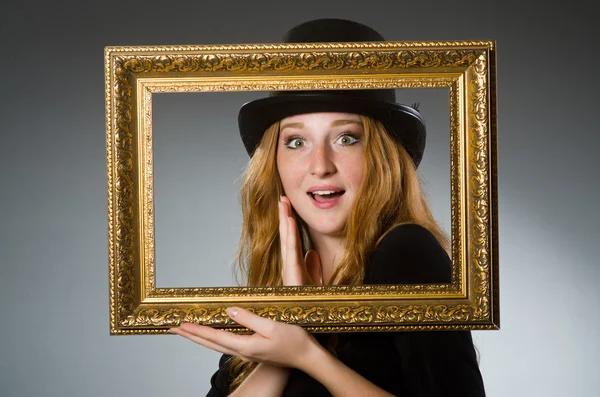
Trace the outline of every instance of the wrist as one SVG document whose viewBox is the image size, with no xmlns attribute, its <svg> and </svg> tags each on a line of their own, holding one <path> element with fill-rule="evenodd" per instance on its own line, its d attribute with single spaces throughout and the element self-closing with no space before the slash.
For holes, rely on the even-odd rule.
<svg viewBox="0 0 600 397">
<path fill-rule="evenodd" d="M 323 368 L 324 365 L 330 365 L 333 358 L 332 354 L 313 337 L 312 340 L 305 352 L 297 368 L 316 379 L 315 375 L 319 372 L 319 368 Z"/>
</svg>

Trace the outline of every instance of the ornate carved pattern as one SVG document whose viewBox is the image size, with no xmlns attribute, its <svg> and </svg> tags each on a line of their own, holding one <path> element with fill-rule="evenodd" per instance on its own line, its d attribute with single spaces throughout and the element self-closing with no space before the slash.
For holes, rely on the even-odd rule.
<svg viewBox="0 0 600 397">
<path fill-rule="evenodd" d="M 269 305 L 263 301 L 253 307 L 256 313 L 275 319 L 300 324 L 315 332 L 326 332 L 437 329 L 488 329 L 496 327 L 490 322 L 490 221 L 489 160 L 489 68 L 487 54 L 494 46 L 488 42 L 458 42 L 454 43 L 389 43 L 355 44 L 180 47 L 110 48 L 105 53 L 106 70 L 107 154 L 108 167 L 111 310 L 111 329 L 113 333 L 164 333 L 164 327 L 187 321 L 201 322 L 240 332 L 216 303 L 191 305 L 159 303 L 143 303 L 146 298 L 194 298 L 244 297 L 303 296 L 315 295 L 311 288 L 217 288 L 155 289 L 154 273 L 151 108 L 151 93 L 156 92 L 220 91 L 310 89 L 450 87 L 451 117 L 451 158 L 453 237 L 470 230 L 467 253 L 459 240 L 453 242 L 453 257 L 462 263 L 464 253 L 475 266 L 466 275 L 457 270 L 452 285 L 399 286 L 338 286 L 318 292 L 320 298 L 305 306 L 287 307 L 284 301 Z M 435 296 L 461 293 L 462 277 L 468 277 L 470 303 L 449 305 L 430 302 Z M 468 225 L 461 224 L 462 181 L 466 177 Z M 152 81 L 152 76 L 163 75 L 167 77 L 184 75 L 198 78 L 192 81 L 179 81 L 175 78 L 166 85 Z M 327 301 L 327 297 L 352 294 L 374 297 L 370 300 L 348 302 L 335 299 Z M 468 159 L 460 156 L 462 144 L 458 132 L 466 121 Z M 413 305 L 384 302 L 399 296 L 415 297 Z M 466 117 L 459 110 L 464 89 L 466 93 Z M 145 80 L 136 99 L 134 83 L 145 76 Z M 136 136 L 136 123 L 144 123 L 142 136 Z M 143 112 L 138 121 L 136 104 L 141 100 Z M 138 172 L 142 172 L 143 190 L 138 190 Z M 463 76 L 465 87 L 458 86 L 457 76 Z M 139 233 L 143 235 L 144 247 L 139 247 Z M 141 214 L 138 206 L 143 201 Z"/>
<path fill-rule="evenodd" d="M 316 287 L 307 286 L 301 287 L 219 287 L 193 288 L 160 288 L 152 290 L 148 295 L 149 298 L 168 297 L 195 297 L 199 296 L 210 298 L 237 296 L 244 298 L 259 297 L 268 297 L 279 296 L 283 297 L 306 296 L 330 296 L 328 297 L 355 295 L 365 296 L 414 295 L 424 295 L 455 294 L 460 295 L 460 289 L 458 285 L 430 284 L 426 285 L 375 285 Z"/>
<path fill-rule="evenodd" d="M 473 307 L 469 305 L 416 305 L 403 306 L 382 304 L 377 306 L 369 305 L 346 305 L 342 304 L 338 306 L 294 306 L 290 307 L 270 306 L 255 307 L 248 309 L 259 315 L 278 321 L 293 323 L 304 326 L 311 326 L 323 324 L 389 325 L 390 324 L 440 322 L 458 321 L 463 322 L 469 321 L 473 316 Z M 170 326 L 178 325 L 182 322 L 190 322 L 208 324 L 215 326 L 228 326 L 235 327 L 236 323 L 231 320 L 222 308 L 198 307 L 176 308 L 163 308 L 152 307 L 147 309 L 142 308 L 137 310 L 122 321 L 121 325 L 127 327 Z"/>
<path fill-rule="evenodd" d="M 115 229 L 114 240 L 114 253 L 116 268 L 116 289 L 115 293 L 118 304 L 118 319 L 124 318 L 136 309 L 136 287 L 139 280 L 135 273 L 136 257 L 138 259 L 136 223 L 138 217 L 137 204 L 138 200 L 135 181 L 136 177 L 133 127 L 134 113 L 132 98 L 132 89 L 129 79 L 129 73 L 119 62 L 112 62 L 112 67 L 114 71 L 114 80 L 112 90 L 112 95 L 114 99 L 113 133 L 114 173 L 114 186 L 112 192 L 114 196 L 115 215 L 114 222 Z"/>
<path fill-rule="evenodd" d="M 143 105 L 142 108 L 143 113 L 140 122 L 143 123 L 141 142 L 141 150 L 143 167 L 142 171 L 143 181 L 142 192 L 143 196 L 142 200 L 143 210 L 141 214 L 144 226 L 142 231 L 144 235 L 144 246 L 142 247 L 144 256 L 144 265 L 145 275 L 144 279 L 146 291 L 153 291 L 155 288 L 155 261 L 154 216 L 153 162 L 152 125 L 152 93 L 144 87 L 140 87 L 140 101 Z"/>
<path fill-rule="evenodd" d="M 462 324 L 451 323 L 442 325 L 432 325 L 427 324 L 419 325 L 411 325 L 407 324 L 397 325 L 354 325 L 346 326 L 342 325 L 330 326 L 308 326 L 304 327 L 307 331 L 317 333 L 330 333 L 335 332 L 339 333 L 348 332 L 397 332 L 420 331 L 443 331 L 454 330 L 458 331 L 479 330 L 490 330 L 497 329 L 497 326 L 486 324 L 472 324 L 466 325 Z M 168 334 L 168 328 L 156 326 L 151 328 L 129 328 L 117 329 L 112 333 L 117 335 L 160 334 Z M 242 334 L 245 333 L 251 333 L 253 332 L 245 328 L 233 327 L 217 327 L 230 332 Z"/>
<path fill-rule="evenodd" d="M 469 95 L 469 131 L 470 135 L 468 152 L 470 156 L 469 161 L 470 203 L 469 217 L 471 221 L 470 246 L 470 258 L 474 266 L 472 273 L 472 291 L 475 304 L 474 314 L 476 318 L 488 318 L 490 314 L 490 237 L 490 209 L 491 201 L 489 187 L 490 163 L 489 148 L 488 81 L 487 76 L 488 70 L 487 57 L 482 53 L 469 71 L 470 80 L 468 89 Z"/>
<path fill-rule="evenodd" d="M 171 82 L 167 84 L 163 82 L 157 83 L 149 82 L 143 86 L 153 93 L 180 92 L 209 92 L 251 90 L 269 91 L 276 90 L 300 90 L 337 89 L 368 89 L 391 88 L 440 88 L 450 86 L 456 79 L 452 77 L 438 77 L 421 78 L 417 81 L 413 78 L 363 78 L 329 79 L 325 81 L 321 79 L 271 79 L 267 82 L 248 81 L 243 83 L 237 82 L 216 82 L 208 81 L 186 82 Z"/>
<path fill-rule="evenodd" d="M 346 52 L 334 52 L 330 51 L 318 52 L 314 51 L 303 53 L 274 52 L 254 53 L 216 53 L 192 55 L 174 54 L 165 54 L 131 57 L 117 57 L 117 62 L 121 63 L 123 68 L 133 74 L 178 72 L 183 73 L 213 73 L 224 72 L 238 74 L 247 74 L 261 72 L 290 72 L 294 74 L 309 72 L 338 71 L 342 70 L 347 71 L 366 69 L 390 72 L 396 69 L 417 68 L 421 69 L 444 68 L 465 68 L 472 65 L 481 51 L 475 50 L 449 50 L 445 51 L 421 49 L 417 50 L 389 51 L 379 50 L 375 51 L 361 50 Z"/>
<path fill-rule="evenodd" d="M 461 129 L 461 114 L 459 105 L 461 92 L 457 81 L 456 80 L 449 86 L 450 116 L 450 171 L 451 193 L 451 215 L 452 223 L 451 240 L 453 265 L 453 284 L 458 286 L 462 285 L 464 275 L 462 267 L 464 246 L 460 236 L 463 229 L 463 215 L 460 204 L 463 193 L 461 183 L 463 176 L 463 161 L 461 157 L 461 145 L 463 138 L 460 133 Z"/>
<path fill-rule="evenodd" d="M 107 135 L 106 140 L 107 170 L 108 204 L 108 213 L 109 265 L 109 287 L 111 292 L 109 296 L 110 312 L 110 327 L 114 330 L 117 324 L 117 321 L 114 309 L 117 303 L 115 291 L 116 289 L 114 280 L 116 263 L 115 252 L 113 243 L 115 240 L 115 235 L 114 228 L 115 224 L 114 191 L 114 179 L 113 175 L 114 171 L 113 164 L 114 160 L 113 147 L 113 132 L 112 127 L 114 124 L 112 116 L 113 112 L 113 104 L 111 94 L 111 71 L 110 67 L 105 67 L 105 86 Z M 110 56 L 108 51 L 105 51 L 105 57 L 104 59 L 105 65 L 110 65 Z"/>
<path fill-rule="evenodd" d="M 490 41 L 441 41 L 439 42 L 357 42 L 335 43 L 281 44 L 283 43 L 234 45 L 171 46 L 117 47 L 107 47 L 107 51 L 114 53 L 132 54 L 136 56 L 162 54 L 160 53 L 173 54 L 178 53 L 196 55 L 203 53 L 228 53 L 239 52 L 260 53 L 266 51 L 275 51 L 296 53 L 300 50 L 307 50 L 311 51 L 322 50 L 329 52 L 353 50 L 380 50 L 384 49 L 398 51 L 409 49 L 436 49 L 441 52 L 445 47 L 456 51 L 473 50 L 485 51 L 494 49 L 494 42 Z"/>
</svg>

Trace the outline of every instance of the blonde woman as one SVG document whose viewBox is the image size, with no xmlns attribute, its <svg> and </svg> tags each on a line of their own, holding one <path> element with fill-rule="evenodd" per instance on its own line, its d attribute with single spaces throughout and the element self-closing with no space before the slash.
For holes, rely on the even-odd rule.
<svg viewBox="0 0 600 397">
<path fill-rule="evenodd" d="M 239 122 L 242 139 L 251 158 L 241 190 L 243 225 L 240 243 L 239 262 L 250 286 L 445 283 L 451 281 L 451 262 L 447 253 L 448 241 L 432 216 L 422 195 L 416 170 L 421 160 L 425 145 L 425 126 L 420 113 L 413 107 L 396 104 L 393 90 L 274 92 L 267 98 L 248 103 L 240 109 Z M 485 392 L 470 332 L 381 332 L 312 335 L 299 326 L 280 323 L 255 315 L 244 309 L 233 307 L 226 310 L 234 321 L 255 331 L 254 335 L 239 335 L 193 324 L 184 324 L 170 331 L 223 354 L 218 371 L 213 375 L 208 396 L 484 396 Z M 307 22 L 290 30 L 283 42 L 385 41 L 374 29 L 352 21 L 327 19 Z"/>
</svg>

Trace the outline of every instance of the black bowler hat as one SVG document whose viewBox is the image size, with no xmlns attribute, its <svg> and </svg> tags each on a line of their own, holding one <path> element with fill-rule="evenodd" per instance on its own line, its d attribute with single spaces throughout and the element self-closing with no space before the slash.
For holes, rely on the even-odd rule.
<svg viewBox="0 0 600 397">
<path fill-rule="evenodd" d="M 426 130 L 423 118 L 415 108 L 395 103 L 395 89 L 366 89 L 360 90 L 272 91 L 268 97 L 244 104 L 239 111 L 238 122 L 242 140 L 248 153 L 252 156 L 266 129 L 277 121 L 293 115 L 320 112 L 339 112 L 366 115 L 382 122 L 388 131 L 401 142 L 417 167 L 422 159 L 426 138 Z M 293 28 L 284 35 L 282 43 L 338 42 L 376 42 L 385 40 L 380 34 L 370 27 L 353 21 L 338 19 L 320 19 L 303 23 Z"/>
</svg>

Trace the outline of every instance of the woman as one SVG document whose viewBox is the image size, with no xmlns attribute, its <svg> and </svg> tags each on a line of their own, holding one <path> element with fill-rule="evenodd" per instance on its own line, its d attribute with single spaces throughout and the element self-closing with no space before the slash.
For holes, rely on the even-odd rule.
<svg viewBox="0 0 600 397">
<path fill-rule="evenodd" d="M 248 285 L 308 285 L 441 283 L 451 281 L 451 263 L 446 251 L 448 242 L 434 220 L 422 196 L 416 171 L 424 150 L 425 128 L 420 114 L 416 109 L 395 103 L 394 90 L 291 92 L 272 93 L 271 97 L 245 104 L 240 111 L 239 120 L 242 139 L 251 158 L 242 188 L 243 227 L 239 260 L 248 277 Z M 396 332 L 311 335 L 298 326 L 275 322 L 236 307 L 226 309 L 232 320 L 257 332 L 252 335 L 238 335 L 192 324 L 184 324 L 170 331 L 224 354 L 219 369 L 212 378 L 209 396 L 322 396 L 405 395 L 412 396 L 485 395 L 470 332 Z M 378 33 L 363 25 L 343 20 L 318 20 L 299 25 L 288 33 L 285 42 L 334 41 L 384 41 Z"/>
</svg>

